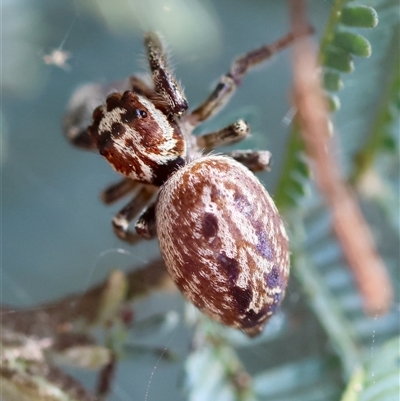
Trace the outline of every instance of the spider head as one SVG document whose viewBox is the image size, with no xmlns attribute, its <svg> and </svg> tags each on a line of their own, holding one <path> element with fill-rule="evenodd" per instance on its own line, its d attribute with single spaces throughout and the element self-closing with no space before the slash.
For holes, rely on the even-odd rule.
<svg viewBox="0 0 400 401">
<path fill-rule="evenodd" d="M 105 157 L 115 170 L 125 176 L 134 180 L 159 186 L 163 184 L 173 171 L 179 166 L 185 164 L 186 152 L 186 144 L 185 139 L 177 123 L 162 112 L 148 99 L 131 91 L 127 91 L 122 94 L 117 93 L 111 94 L 107 99 L 105 104 L 96 108 L 93 114 L 93 123 L 89 129 L 92 137 L 101 155 Z"/>
</svg>

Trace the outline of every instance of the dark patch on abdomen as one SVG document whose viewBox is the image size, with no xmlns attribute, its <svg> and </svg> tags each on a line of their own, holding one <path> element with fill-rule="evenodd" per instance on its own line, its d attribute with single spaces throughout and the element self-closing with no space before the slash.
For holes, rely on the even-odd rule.
<svg viewBox="0 0 400 401">
<path fill-rule="evenodd" d="M 229 292 L 232 296 L 234 300 L 235 304 L 235 308 L 237 308 L 238 312 L 242 314 L 246 312 L 251 302 L 253 295 L 252 288 L 242 288 L 237 286 L 236 283 L 240 271 L 239 270 L 238 262 L 234 259 L 230 258 L 226 256 L 225 252 L 222 252 L 217 255 L 217 260 L 222 268 L 224 269 L 228 276 L 229 284 Z"/>
<path fill-rule="evenodd" d="M 252 217 L 251 215 L 253 212 L 253 208 L 252 206 L 246 197 L 240 192 L 236 190 L 234 196 L 234 205 L 237 210 L 242 214 L 247 217 Z"/>
<path fill-rule="evenodd" d="M 270 241 L 266 234 L 265 228 L 263 227 L 257 227 L 256 235 L 257 235 L 258 242 L 256 246 L 258 252 L 265 258 L 270 261 L 273 259 L 272 251 L 271 250 Z"/>
<path fill-rule="evenodd" d="M 221 267 L 225 270 L 232 285 L 236 283 L 238 276 L 239 272 L 238 263 L 235 259 L 230 258 L 226 256 L 225 252 L 220 252 L 216 257 L 216 259 L 219 263 Z"/>
<path fill-rule="evenodd" d="M 253 309 L 251 309 L 245 313 L 245 317 L 242 321 L 242 327 L 245 328 L 249 329 L 258 325 L 264 320 L 268 319 L 268 312 L 272 309 L 274 309 L 274 305 L 270 305 L 266 304 L 257 314 Z"/>
<path fill-rule="evenodd" d="M 211 213 L 205 213 L 202 220 L 202 232 L 205 238 L 209 239 L 207 238 L 213 237 L 217 234 L 218 230 L 218 221 L 215 215 Z"/>
<path fill-rule="evenodd" d="M 275 264 L 271 271 L 267 274 L 265 272 L 264 277 L 268 288 L 273 288 L 278 286 L 282 289 L 282 281 L 280 273 L 280 271 Z"/>
<path fill-rule="evenodd" d="M 237 304 L 238 309 L 240 313 L 245 313 L 249 306 L 251 302 L 253 294 L 251 288 L 244 289 L 239 287 L 235 286 L 232 291 L 232 294 Z"/>
</svg>

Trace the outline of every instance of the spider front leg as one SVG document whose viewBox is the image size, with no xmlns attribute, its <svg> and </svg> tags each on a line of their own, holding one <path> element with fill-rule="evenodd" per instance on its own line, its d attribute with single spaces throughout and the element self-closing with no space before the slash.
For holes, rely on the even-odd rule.
<svg viewBox="0 0 400 401">
<path fill-rule="evenodd" d="M 91 121 L 93 111 L 100 103 L 97 99 L 102 96 L 102 86 L 95 84 L 89 84 L 81 87 L 74 92 L 68 104 L 66 113 L 63 119 L 63 131 L 66 138 L 75 146 L 89 150 L 94 150 L 97 148 L 89 132 L 88 127 Z"/>
<path fill-rule="evenodd" d="M 224 128 L 217 131 L 205 134 L 196 138 L 198 148 L 207 151 L 209 151 L 221 146 L 232 144 L 241 141 L 250 135 L 250 126 L 242 119 Z M 237 150 L 239 151 L 224 152 L 224 154 L 236 160 L 244 165 L 252 171 L 257 172 L 266 170 L 270 170 L 272 156 L 269 151 Z"/>
<path fill-rule="evenodd" d="M 151 227 L 153 227 L 152 219 L 155 219 L 153 210 L 154 206 L 152 205 L 143 212 L 137 223 L 137 231 L 135 232 L 129 230 L 129 224 L 149 202 L 159 188 L 147 186 L 142 186 L 129 203 L 113 218 L 112 223 L 115 234 L 121 239 L 132 244 L 137 242 L 143 238 L 143 237 L 148 239 L 155 235 L 155 230 Z"/>
<path fill-rule="evenodd" d="M 62 123 L 64 136 L 75 146 L 87 150 L 97 150 L 97 145 L 92 136 L 88 128 L 92 122 L 93 112 L 98 106 L 102 104 L 104 99 L 113 92 L 124 91 L 130 88 L 133 84 L 128 80 L 124 80 L 108 85 L 104 85 L 90 83 L 82 86 L 75 90 L 68 103 L 66 112 Z"/>
<path fill-rule="evenodd" d="M 276 53 L 290 45 L 296 38 L 294 34 L 290 32 L 270 45 L 264 45 L 259 48 L 249 52 L 238 58 L 232 64 L 229 72 L 222 76 L 212 93 L 205 101 L 188 116 L 188 121 L 194 126 L 207 119 L 221 110 L 231 97 L 245 75 L 251 68 L 260 64 L 269 59 Z M 312 30 L 310 27 L 305 34 L 310 34 Z"/>
<path fill-rule="evenodd" d="M 156 93 L 159 93 L 166 103 L 166 114 L 180 116 L 184 114 L 188 108 L 188 104 L 182 89 L 180 85 L 177 81 L 168 67 L 167 58 L 160 39 L 158 35 L 152 32 L 148 32 L 144 37 L 144 41 L 147 51 L 148 58 Z"/>
<path fill-rule="evenodd" d="M 250 128 L 248 123 L 241 119 L 228 126 L 217 131 L 205 134 L 196 138 L 198 148 L 208 151 L 212 150 L 218 147 L 226 145 L 233 144 L 242 140 L 246 138 L 250 133 Z"/>
</svg>

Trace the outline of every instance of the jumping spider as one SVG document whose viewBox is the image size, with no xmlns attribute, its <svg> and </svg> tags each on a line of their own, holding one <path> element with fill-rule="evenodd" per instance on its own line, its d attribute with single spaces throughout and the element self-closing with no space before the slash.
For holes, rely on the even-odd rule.
<svg viewBox="0 0 400 401">
<path fill-rule="evenodd" d="M 136 242 L 140 237 L 151 238 L 155 236 L 155 208 L 158 190 L 177 169 L 215 148 L 240 141 L 249 135 L 250 127 L 244 120 L 239 120 L 220 130 L 199 136 L 193 136 L 193 131 L 198 125 L 220 111 L 228 101 L 249 69 L 267 60 L 280 50 L 288 46 L 295 39 L 293 34 L 289 33 L 270 45 L 266 45 L 245 54 L 234 61 L 229 72 L 222 76 L 210 96 L 195 110 L 188 112 L 188 103 L 181 87 L 168 66 L 167 59 L 160 37 L 154 32 L 145 33 L 144 40 L 151 72 L 152 84 L 138 76 L 133 76 L 118 88 L 124 93 L 112 93 L 106 98 L 106 103 L 97 107 L 93 113 L 92 124 L 88 127 L 83 127 L 85 114 L 93 105 L 94 99 L 79 93 L 72 98 L 64 123 L 64 131 L 69 140 L 75 145 L 83 148 L 97 150 L 104 156 L 115 170 L 124 176 L 123 180 L 107 188 L 102 195 L 103 200 L 107 205 L 136 190 L 132 200 L 114 217 L 112 222 L 115 233 L 120 238 L 131 243 Z M 230 152 L 225 154 L 245 165 L 252 171 L 259 171 L 269 168 L 271 154 L 267 151 L 256 151 L 246 150 Z M 129 224 L 145 206 L 135 225 L 136 232 L 129 230 Z M 95 96 L 111 90 L 92 86 L 90 90 L 94 91 Z"/>
</svg>

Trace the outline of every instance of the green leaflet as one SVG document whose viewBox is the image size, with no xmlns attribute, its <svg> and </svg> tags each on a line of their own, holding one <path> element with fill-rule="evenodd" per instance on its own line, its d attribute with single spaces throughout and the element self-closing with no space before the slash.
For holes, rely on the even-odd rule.
<svg viewBox="0 0 400 401">
<path fill-rule="evenodd" d="M 334 35 L 333 43 L 334 46 L 343 50 L 347 50 L 350 53 L 356 56 L 365 57 L 370 57 L 371 53 L 371 45 L 369 41 L 365 37 L 361 35 L 346 31 L 338 32 Z"/>
<path fill-rule="evenodd" d="M 350 5 L 343 8 L 341 12 L 341 16 L 340 21 L 343 25 L 351 27 L 370 28 L 374 28 L 378 23 L 378 16 L 376 11 L 372 7 L 361 5 Z"/>
<path fill-rule="evenodd" d="M 354 63 L 351 54 L 347 50 L 339 48 L 330 48 L 325 51 L 323 55 L 322 64 L 325 67 L 344 73 L 349 73 L 354 71 Z"/>
<path fill-rule="evenodd" d="M 328 70 L 324 72 L 323 79 L 323 85 L 327 90 L 331 92 L 335 92 L 341 90 L 343 87 L 343 82 L 339 73 L 335 71 L 330 71 Z"/>
</svg>

